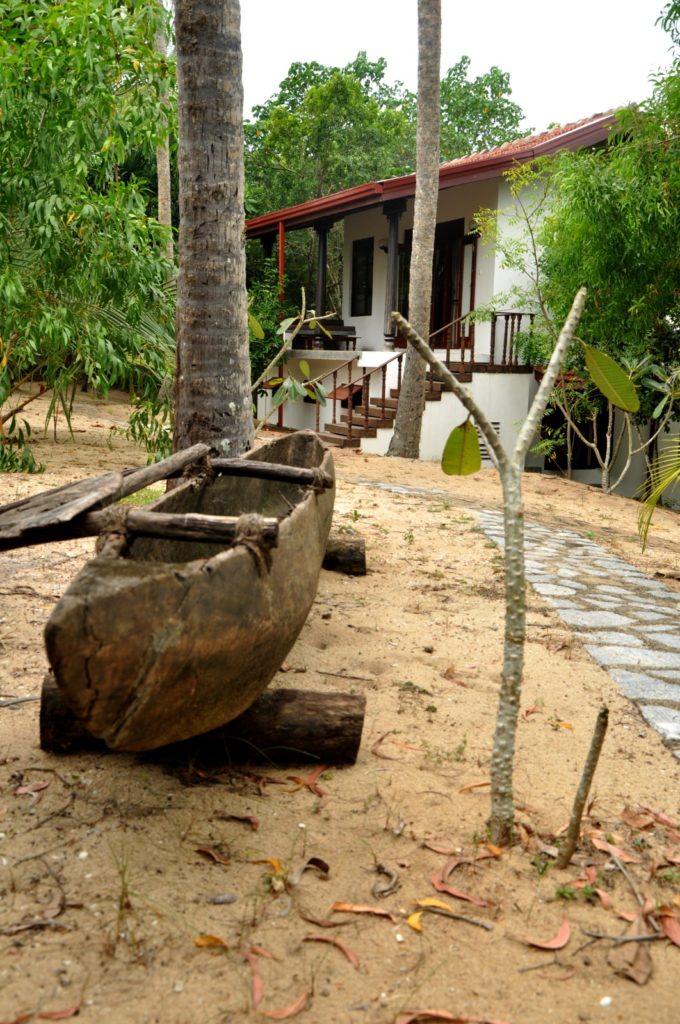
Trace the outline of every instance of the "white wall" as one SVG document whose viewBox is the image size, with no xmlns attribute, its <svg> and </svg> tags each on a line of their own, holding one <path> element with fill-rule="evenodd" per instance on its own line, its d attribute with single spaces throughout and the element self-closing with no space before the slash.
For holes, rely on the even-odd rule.
<svg viewBox="0 0 680 1024">
<path fill-rule="evenodd" d="M 505 179 L 499 180 L 498 199 L 499 223 L 501 235 L 509 240 L 518 239 L 524 233 L 521 224 L 511 224 L 510 220 L 516 212 L 516 202 Z M 518 284 L 522 287 L 528 285 L 528 280 L 522 280 L 516 271 L 503 266 L 503 258 L 501 253 L 494 252 L 494 278 L 496 295 L 508 291 Z"/>
<path fill-rule="evenodd" d="M 532 373 L 512 374 L 476 373 L 468 387 L 475 400 L 490 420 L 500 423 L 499 437 L 507 450 L 512 448 L 538 386 Z M 420 459 L 438 461 L 451 430 L 465 420 L 467 412 L 455 396 L 447 391 L 439 402 L 427 401 L 423 420 L 420 451 Z M 380 429 L 376 438 L 362 438 L 361 447 L 363 451 L 378 454 L 386 453 L 392 431 L 385 429 Z"/>
<path fill-rule="evenodd" d="M 304 360 L 308 363 L 310 372 L 309 380 L 324 376 L 323 385 L 329 393 L 334 386 L 332 372 L 336 372 L 336 383 L 339 387 L 355 379 L 362 373 L 357 367 L 358 352 L 355 357 L 352 352 L 315 352 L 312 350 L 300 352 L 290 356 L 285 367 L 285 376 L 293 376 L 299 381 L 306 379 L 306 375 L 300 370 L 300 360 Z M 286 428 L 317 430 L 317 409 L 319 414 L 319 430 L 324 430 L 326 423 L 331 422 L 333 417 L 333 403 L 330 399 L 325 406 L 300 400 L 284 402 L 283 424 Z M 271 409 L 272 391 L 257 397 L 257 420 L 263 419 Z M 278 410 L 274 410 L 267 419 L 268 424 L 276 425 L 278 421 Z M 339 402 L 335 408 L 338 420 L 341 410 Z"/>
<path fill-rule="evenodd" d="M 387 253 L 380 250 L 380 244 L 387 245 L 388 223 L 380 207 L 347 216 L 344 222 L 343 293 L 342 315 L 345 322 L 356 326 L 360 348 L 376 350 L 385 348 L 383 332 L 387 267 Z M 437 222 L 464 218 L 466 233 L 472 227 L 477 210 L 481 207 L 495 207 L 498 196 L 499 179 L 473 183 L 439 191 Z M 354 241 L 369 237 L 374 238 L 374 259 L 373 298 L 371 315 L 366 317 L 351 317 L 352 245 Z M 477 268 L 475 306 L 489 303 L 496 289 L 494 282 L 494 254 L 491 248 L 480 243 L 477 252 Z M 413 228 L 413 200 L 409 199 L 399 223 L 399 242 L 403 243 L 405 231 Z M 477 341 L 488 354 L 489 324 L 477 325 Z"/>
<path fill-rule="evenodd" d="M 642 453 L 633 456 L 630 467 L 620 483 L 616 488 L 616 492 L 626 497 L 635 497 L 639 495 L 640 490 L 646 479 L 646 462 Z M 601 471 L 597 468 L 589 470 L 574 470 L 573 479 L 578 482 L 597 486 L 601 486 Z M 624 439 L 610 474 L 610 484 L 614 483 L 618 478 L 625 465 L 628 449 Z M 660 452 L 680 435 L 680 423 L 672 423 L 669 432 L 661 435 L 658 442 Z M 680 485 L 668 492 L 667 496 L 671 501 L 680 502 Z M 617 437 L 621 424 L 621 413 L 617 416 L 615 411 L 615 432 Z M 649 428 L 646 424 L 642 429 L 642 436 L 645 440 L 649 435 Z M 638 447 L 640 442 L 634 432 L 634 448 Z"/>
</svg>

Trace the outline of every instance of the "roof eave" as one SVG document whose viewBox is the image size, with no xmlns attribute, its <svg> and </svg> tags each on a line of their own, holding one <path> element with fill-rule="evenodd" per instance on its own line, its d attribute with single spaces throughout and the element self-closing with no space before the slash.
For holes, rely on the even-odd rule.
<svg viewBox="0 0 680 1024">
<path fill-rule="evenodd" d="M 325 220 L 339 220 L 350 214 L 393 200 L 412 197 L 415 193 L 415 173 L 361 185 L 249 220 L 246 226 L 247 237 L 254 238 L 276 233 L 282 223 L 286 231 L 310 227 Z M 529 148 L 496 151 L 488 156 L 449 162 L 440 168 L 440 190 L 496 177 L 518 163 L 522 163 L 566 149 L 574 150 L 595 145 L 606 140 L 617 116 L 611 112 L 588 123 L 554 136 Z"/>
</svg>

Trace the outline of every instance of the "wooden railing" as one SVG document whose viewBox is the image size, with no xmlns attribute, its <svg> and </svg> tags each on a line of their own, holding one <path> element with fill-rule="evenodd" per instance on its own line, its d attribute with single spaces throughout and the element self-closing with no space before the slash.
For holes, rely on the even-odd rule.
<svg viewBox="0 0 680 1024">
<path fill-rule="evenodd" d="M 492 314 L 490 325 L 490 352 L 488 363 L 495 366 L 516 366 L 520 364 L 515 337 L 522 331 L 531 331 L 536 314 L 523 312 L 499 310 Z M 442 361 L 448 366 L 458 368 L 466 365 L 482 367 L 487 360 L 477 364 L 475 356 L 475 331 L 471 329 L 468 336 L 464 337 L 461 330 L 462 321 L 466 318 L 458 318 L 435 331 L 430 336 L 430 346 L 437 351 L 444 351 L 445 355 Z M 446 338 L 445 344 L 439 344 L 438 339 L 442 335 Z M 452 351 L 456 351 L 456 356 L 452 357 Z M 452 331 L 451 327 L 458 328 Z"/>
<path fill-rule="evenodd" d="M 404 352 L 398 352 L 381 364 L 366 371 L 353 378 L 351 370 L 354 359 L 347 362 L 317 379 L 318 382 L 327 382 L 330 386 L 328 391 L 332 401 L 332 409 L 331 422 L 337 422 L 338 418 L 337 404 L 343 400 L 343 390 L 347 395 L 347 414 L 348 438 L 353 438 L 352 427 L 355 409 L 360 409 L 365 420 L 369 419 L 369 405 L 373 412 L 379 411 L 384 414 L 386 409 L 387 391 L 387 367 L 392 363 L 397 362 L 397 390 L 401 385 Z M 371 378 L 380 373 L 380 390 L 378 395 L 370 396 Z M 320 430 L 321 405 L 317 402 L 316 413 L 316 431 Z M 354 395 L 361 395 L 359 405 L 354 405 Z"/>
<path fill-rule="evenodd" d="M 366 424 L 370 416 L 377 421 L 390 418 L 386 413 L 388 367 L 395 361 L 397 365 L 396 390 L 400 390 L 405 350 L 397 352 L 384 362 L 353 377 L 351 371 L 356 359 L 351 359 L 316 379 L 327 388 L 332 405 L 330 422 L 338 422 L 338 403 L 347 399 L 347 437 L 354 438 L 353 426 L 355 414 L 361 416 Z M 536 316 L 532 313 L 509 311 L 495 311 L 492 317 L 491 324 L 489 366 L 519 366 L 516 338 L 520 330 L 531 330 Z M 461 347 L 459 342 L 448 341 L 447 345 L 442 347 L 446 354 L 441 361 L 459 372 L 462 368 L 483 370 L 485 363 L 476 363 L 474 333 L 470 333 L 470 345 Z M 448 324 L 430 336 L 430 345 L 441 352 L 436 336 L 447 330 L 449 339 L 452 332 L 448 331 L 452 324 Z M 315 427 L 318 432 L 321 428 L 321 405 L 316 402 Z M 371 381 L 380 373 L 380 386 L 371 396 Z M 354 405 L 354 395 L 360 395 L 359 404 Z M 451 355 L 453 349 L 460 353 L 454 360 Z"/>
<path fill-rule="evenodd" d="M 502 342 L 499 365 L 515 366 L 519 364 L 516 337 L 521 330 L 532 330 L 536 314 L 510 311 L 497 311 L 493 313 L 491 324 L 491 331 L 490 364 L 496 365 L 496 353 Z"/>
</svg>

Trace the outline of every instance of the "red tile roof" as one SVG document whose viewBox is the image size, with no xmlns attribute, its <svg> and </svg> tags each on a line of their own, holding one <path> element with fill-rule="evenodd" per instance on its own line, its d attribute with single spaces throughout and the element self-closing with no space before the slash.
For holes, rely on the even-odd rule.
<svg viewBox="0 0 680 1024">
<path fill-rule="evenodd" d="M 523 162 L 564 149 L 573 150 L 605 141 L 615 120 L 615 110 L 610 111 L 561 126 L 557 126 L 541 133 L 506 143 L 493 149 L 444 163 L 440 168 L 440 189 L 499 176 L 517 162 Z M 415 193 L 415 174 L 364 184 L 246 221 L 247 237 L 258 237 L 276 232 L 281 222 L 286 230 L 308 227 L 321 220 L 336 220 L 359 210 L 377 206 L 389 200 L 412 197 Z"/>
</svg>

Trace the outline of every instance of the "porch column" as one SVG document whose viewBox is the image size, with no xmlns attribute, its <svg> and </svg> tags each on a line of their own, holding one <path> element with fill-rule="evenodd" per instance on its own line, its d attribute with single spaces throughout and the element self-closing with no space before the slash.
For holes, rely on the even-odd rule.
<svg viewBox="0 0 680 1024">
<path fill-rule="evenodd" d="M 384 336 L 386 348 L 392 348 L 395 335 L 395 327 L 390 314 L 397 308 L 398 290 L 398 260 L 399 220 L 406 208 L 406 200 L 396 200 L 383 206 L 383 212 L 388 222 L 388 239 L 384 318 Z"/>
<path fill-rule="evenodd" d="M 332 225 L 332 221 L 323 221 L 314 225 L 318 241 L 315 310 L 317 316 L 323 316 L 326 311 L 327 271 L 328 247 L 328 231 Z"/>
</svg>

